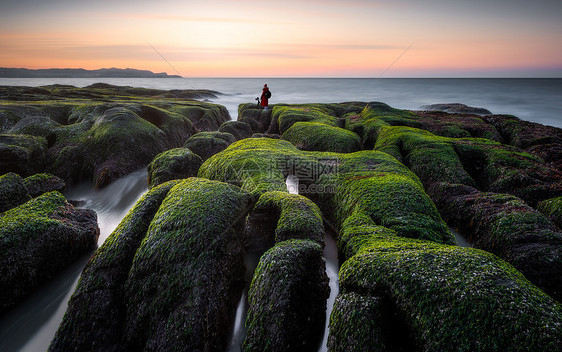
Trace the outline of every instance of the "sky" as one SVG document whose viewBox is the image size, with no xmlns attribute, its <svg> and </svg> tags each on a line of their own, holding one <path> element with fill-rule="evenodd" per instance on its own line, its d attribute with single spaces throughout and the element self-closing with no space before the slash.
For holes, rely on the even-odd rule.
<svg viewBox="0 0 562 352">
<path fill-rule="evenodd" d="M 20 0 L 12 1 L 0 0 L 0 67 L 51 68 L 134 68 L 181 75 L 185 77 L 508 77 L 562 77 L 562 0 L 392 0 L 347 0 L 286 0 L 282 1 L 230 0 L 181 1 L 177 0 Z"/>
</svg>

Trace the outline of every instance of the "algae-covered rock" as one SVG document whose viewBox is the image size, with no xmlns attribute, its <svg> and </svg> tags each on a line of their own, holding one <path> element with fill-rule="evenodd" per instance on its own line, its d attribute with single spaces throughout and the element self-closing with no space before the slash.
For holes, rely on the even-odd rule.
<svg viewBox="0 0 562 352">
<path fill-rule="evenodd" d="M 61 178 L 68 184 L 91 179 L 96 187 L 102 187 L 122 176 L 147 165 L 156 155 L 166 150 L 182 146 L 188 137 L 203 129 L 215 130 L 230 117 L 226 108 L 210 103 L 183 100 L 183 93 L 159 91 L 99 85 L 86 88 L 59 86 L 43 87 L 50 94 L 42 95 L 44 100 L 33 99 L 27 95 L 18 100 L 18 93 L 0 98 L 0 110 L 9 111 L 15 122 L 9 131 L 10 135 L 2 135 L 0 140 L 1 172 L 17 172 L 23 177 L 42 172 L 48 172 Z"/>
<path fill-rule="evenodd" d="M 0 134 L 0 174 L 11 172 L 16 173 L 23 177 L 31 176 L 36 173 L 41 172 L 45 164 L 45 159 L 47 148 L 47 142 L 45 138 L 28 135 L 6 134 Z"/>
<path fill-rule="evenodd" d="M 244 285 L 244 256 L 242 240 L 241 223 L 249 209 L 249 195 L 226 183 L 193 178 L 180 181 L 171 181 L 151 189 L 138 203 L 87 265 L 61 326 L 51 345 L 51 351 L 85 350 L 225 350 L 237 303 Z"/>
<path fill-rule="evenodd" d="M 450 113 L 475 114 L 480 115 L 491 115 L 491 112 L 489 110 L 482 108 L 468 106 L 464 104 L 456 103 L 442 103 L 438 104 L 432 104 L 419 107 L 424 110 L 435 111 L 444 111 Z"/>
<path fill-rule="evenodd" d="M 562 306 L 533 285 L 507 263 L 488 253 L 475 249 L 444 245 L 411 239 L 401 238 L 367 225 L 344 226 L 339 247 L 352 256 L 342 266 L 340 272 L 340 288 L 344 294 L 355 292 L 376 297 L 388 298 L 399 314 L 411 328 L 415 344 L 420 350 L 435 351 L 458 351 L 459 345 L 468 350 L 496 351 L 519 350 L 559 350 L 562 340 L 559 330 L 562 319 Z M 354 335 L 367 336 L 368 332 L 364 330 Z M 360 326 L 354 325 L 359 329 L 369 328 Z M 339 324 L 335 320 L 332 325 Z"/>
<path fill-rule="evenodd" d="M 249 306 L 246 324 L 248 331 L 243 347 L 244 351 L 316 351 L 319 346 L 324 327 L 326 303 L 330 290 L 325 270 L 325 266 L 320 245 L 306 240 L 289 240 L 278 244 L 263 255 L 255 272 L 248 296 Z"/>
<path fill-rule="evenodd" d="M 236 140 L 240 140 L 251 137 L 253 133 L 251 126 L 246 123 L 239 121 L 228 121 L 220 125 L 219 132 L 228 133 L 234 136 Z"/>
<path fill-rule="evenodd" d="M 307 198 L 296 194 L 289 194 L 285 192 L 276 191 L 272 192 L 267 192 L 262 194 L 247 219 L 245 232 L 247 237 L 247 245 L 251 248 L 269 248 L 275 243 L 282 242 L 291 239 L 306 239 L 317 243 L 324 247 L 325 243 L 324 236 L 324 228 L 322 220 L 322 215 L 318 207 L 311 201 Z"/>
<path fill-rule="evenodd" d="M 148 180 L 149 188 L 156 186 L 171 180 L 180 179 L 196 176 L 200 167 L 203 162 L 200 157 L 187 148 L 176 148 L 164 152 L 156 156 L 156 157 L 148 166 Z"/>
<path fill-rule="evenodd" d="M 254 133 L 266 133 L 270 129 L 271 121 L 271 117 L 272 111 L 275 105 L 269 105 L 269 109 L 265 110 L 260 106 L 256 104 L 248 103 L 239 105 L 238 110 L 238 121 L 244 122 L 251 126 Z"/>
<path fill-rule="evenodd" d="M 384 327 L 388 325 L 383 312 L 385 310 L 383 298 L 378 297 L 368 296 L 364 296 L 354 292 L 350 292 L 342 295 L 338 295 L 335 301 L 330 319 L 328 345 L 328 351 L 357 351 L 374 352 L 392 350 L 387 347 L 388 342 L 385 336 Z"/>
<path fill-rule="evenodd" d="M 126 309 L 124 297 L 124 287 L 136 252 L 146 234 L 151 223 L 163 200 L 167 195 L 171 188 L 181 181 L 175 180 L 153 188 L 144 195 L 140 199 L 89 261 L 84 269 L 79 282 L 70 300 L 64 317 L 49 348 L 50 351 L 91 351 L 96 350 L 111 351 L 122 350 L 122 330 L 126 320 Z"/>
<path fill-rule="evenodd" d="M 468 186 L 445 184 L 434 185 L 431 192 L 441 212 L 451 225 L 457 227 L 462 234 L 475 246 L 495 254 L 512 264 L 536 285 L 558 300 L 562 299 L 562 262 L 562 233 L 557 230 L 544 215 L 532 208 L 519 198 L 511 195 L 486 192 L 480 192 Z"/>
<path fill-rule="evenodd" d="M 18 175 L 14 173 L 7 173 L 7 174 L 0 176 L 0 213 L 4 212 L 8 210 L 16 207 L 26 202 L 31 199 L 25 186 L 24 180 Z"/>
<path fill-rule="evenodd" d="M 262 193 L 269 191 L 286 191 L 285 176 L 285 171 L 290 165 L 289 159 L 298 155 L 299 151 L 290 143 L 286 141 L 266 138 L 250 138 L 232 144 L 225 150 L 215 155 L 204 162 L 200 169 L 198 176 L 204 178 L 213 179 L 233 184 L 252 194 L 256 201 Z"/>
<path fill-rule="evenodd" d="M 509 115 L 494 115 L 486 117 L 486 121 L 495 127 L 501 134 L 507 144 L 513 145 L 524 150 L 529 153 L 540 157 L 559 171 L 562 171 L 562 129 L 533 122 L 520 120 L 519 118 Z"/>
<path fill-rule="evenodd" d="M 64 192 L 66 188 L 66 185 L 63 180 L 56 176 L 49 174 L 44 173 L 31 176 L 24 179 L 24 184 L 27 191 L 31 197 L 36 197 L 42 194 L 52 191 Z"/>
<path fill-rule="evenodd" d="M 204 161 L 213 155 L 227 148 L 228 146 L 236 141 L 235 137 L 231 133 L 215 132 L 200 132 L 192 136 L 185 142 L 184 147 L 188 148 L 200 157 Z"/>
<path fill-rule="evenodd" d="M 93 211 L 85 209 L 74 209 L 59 192 L 49 192 L 31 200 L 17 207 L 0 214 L 0 312 L 7 310 L 18 302 L 40 284 L 54 275 L 83 254 L 95 248 L 99 232 L 96 215 Z"/>
<path fill-rule="evenodd" d="M 190 178 L 179 183 L 171 189 L 154 218 L 145 238 L 136 252 L 125 288 L 125 302 L 127 309 L 127 320 L 124 330 L 124 341 L 128 349 L 169 350 L 179 348 L 185 350 L 223 350 L 228 342 L 229 330 L 244 283 L 244 255 L 241 236 L 233 230 L 248 211 L 248 195 L 235 187 L 219 182 Z"/>
<path fill-rule="evenodd" d="M 343 153 L 349 153 L 357 151 L 361 149 L 361 142 L 359 137 L 354 133 L 344 129 L 314 122 L 297 122 L 284 132 L 281 138 L 294 144 L 298 149 L 310 151 L 319 151 Z"/>
<path fill-rule="evenodd" d="M 280 133 L 283 134 L 296 122 L 315 122 L 324 124 L 335 127 L 341 127 L 341 124 L 335 112 L 331 109 L 329 105 L 323 104 L 312 104 L 310 105 L 301 105 L 281 106 L 277 106 L 272 109 L 272 120 L 278 123 Z M 272 133 L 276 133 L 273 130 Z"/>
<path fill-rule="evenodd" d="M 558 197 L 556 198 L 548 199 L 538 204 L 538 210 L 547 217 L 557 226 L 559 230 L 562 230 L 562 197 Z"/>
</svg>

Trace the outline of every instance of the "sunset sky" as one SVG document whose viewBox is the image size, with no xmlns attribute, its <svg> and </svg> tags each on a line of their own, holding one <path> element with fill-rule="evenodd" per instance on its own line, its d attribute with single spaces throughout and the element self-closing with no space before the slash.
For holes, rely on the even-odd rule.
<svg viewBox="0 0 562 352">
<path fill-rule="evenodd" d="M 217 0 L 195 1 L 161 0 L 100 0 L 92 1 L 70 0 L 0 0 L 0 67 L 51 68 L 81 68 L 94 69 L 108 67 L 147 69 L 156 72 L 179 73 L 186 77 L 529 77 L 562 77 L 562 0 L 424 0 L 369 1 L 365 0 L 259 1 L 249 0 L 235 1 Z"/>
</svg>

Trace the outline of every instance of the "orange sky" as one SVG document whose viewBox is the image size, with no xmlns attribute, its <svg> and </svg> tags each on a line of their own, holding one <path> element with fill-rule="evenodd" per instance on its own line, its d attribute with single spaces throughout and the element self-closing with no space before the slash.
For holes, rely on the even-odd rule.
<svg viewBox="0 0 562 352">
<path fill-rule="evenodd" d="M 52 68 L 59 67 L 95 69 L 105 67 L 129 67 L 192 77 L 341 77 L 435 77 L 519 76 L 562 77 L 562 1 L 482 0 L 371 1 L 365 0 L 338 1 L 330 0 L 267 2 L 251 0 L 237 1 L 185 1 L 165 0 L 161 1 L 127 0 L 119 1 L 21 0 L 3 6 L 0 16 L 0 67 Z"/>
</svg>

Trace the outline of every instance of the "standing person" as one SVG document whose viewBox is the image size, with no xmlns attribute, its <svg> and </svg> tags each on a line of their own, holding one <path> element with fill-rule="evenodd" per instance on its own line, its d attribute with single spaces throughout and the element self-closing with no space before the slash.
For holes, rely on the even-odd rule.
<svg viewBox="0 0 562 352">
<path fill-rule="evenodd" d="M 271 93 L 267 85 L 268 84 L 264 84 L 263 90 L 260 99 L 261 99 L 261 103 L 260 103 L 264 108 L 265 111 L 267 111 L 268 107 L 268 100 L 271 96 Z"/>
</svg>

